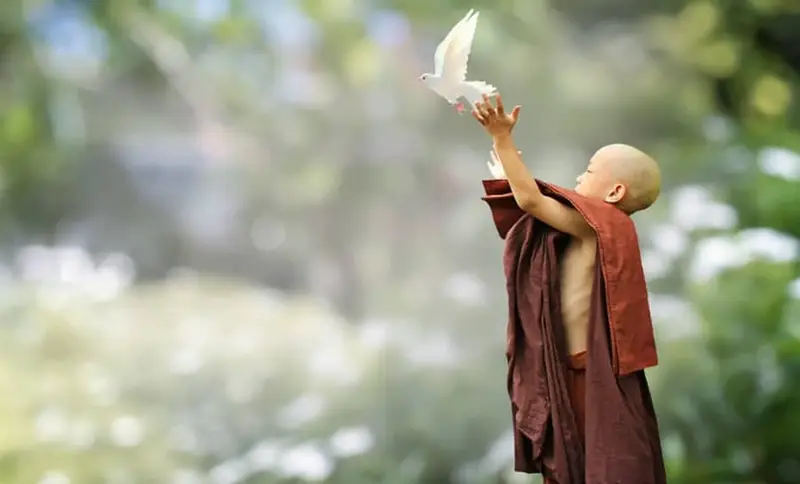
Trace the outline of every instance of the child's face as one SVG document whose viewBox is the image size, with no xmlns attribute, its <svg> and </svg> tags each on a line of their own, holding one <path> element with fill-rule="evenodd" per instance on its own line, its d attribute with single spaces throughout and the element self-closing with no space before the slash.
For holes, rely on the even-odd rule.
<svg viewBox="0 0 800 484">
<path fill-rule="evenodd" d="M 626 189 L 625 185 L 620 182 L 616 176 L 612 158 L 608 156 L 602 156 L 595 154 L 591 159 L 584 173 L 578 176 L 575 190 L 578 193 L 589 198 L 604 200 L 610 203 L 618 203 L 624 196 Z"/>
</svg>

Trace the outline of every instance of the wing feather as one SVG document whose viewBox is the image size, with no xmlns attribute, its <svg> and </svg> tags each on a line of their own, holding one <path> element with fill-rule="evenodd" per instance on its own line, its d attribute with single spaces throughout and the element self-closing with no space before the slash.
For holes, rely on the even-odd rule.
<svg viewBox="0 0 800 484">
<path fill-rule="evenodd" d="M 445 62 L 446 52 L 453 39 L 459 35 L 458 33 L 464 25 L 473 15 L 475 9 L 471 9 L 459 22 L 454 25 L 445 37 L 436 48 L 434 56 L 434 75 L 441 75 Z"/>
<path fill-rule="evenodd" d="M 468 62 L 480 12 L 475 12 L 472 16 L 467 19 L 459 28 L 449 43 L 445 51 L 440 75 L 451 82 L 458 83 L 464 81 L 466 77 Z"/>
</svg>

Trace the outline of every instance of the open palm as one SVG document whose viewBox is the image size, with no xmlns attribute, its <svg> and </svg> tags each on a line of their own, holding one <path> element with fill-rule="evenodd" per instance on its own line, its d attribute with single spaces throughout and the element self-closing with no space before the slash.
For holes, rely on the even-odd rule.
<svg viewBox="0 0 800 484">
<path fill-rule="evenodd" d="M 483 102 L 478 102 L 474 107 L 472 114 L 492 137 L 510 135 L 518 120 L 521 108 L 519 105 L 514 107 L 511 113 L 506 113 L 500 94 L 496 96 L 496 106 L 493 106 L 491 100 L 488 96 L 484 95 Z"/>
</svg>

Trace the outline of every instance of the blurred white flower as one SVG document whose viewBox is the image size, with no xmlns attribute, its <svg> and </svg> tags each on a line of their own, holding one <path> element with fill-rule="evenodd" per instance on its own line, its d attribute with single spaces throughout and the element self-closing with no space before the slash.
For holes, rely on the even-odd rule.
<svg viewBox="0 0 800 484">
<path fill-rule="evenodd" d="M 368 452 L 374 444 L 374 436 L 368 427 L 363 426 L 351 427 L 338 429 L 330 439 L 329 443 L 332 450 L 333 454 L 339 457 L 350 457 L 362 454 Z"/>
<path fill-rule="evenodd" d="M 121 447 L 134 447 L 139 445 L 144 439 L 144 426 L 142 421 L 138 418 L 133 416 L 128 415 L 114 419 L 111 425 L 110 432 L 110 437 L 114 445 Z"/>
<path fill-rule="evenodd" d="M 66 475 L 60 472 L 50 471 L 45 474 L 38 482 L 38 484 L 70 484 L 71 482 L 70 478 Z"/>
</svg>

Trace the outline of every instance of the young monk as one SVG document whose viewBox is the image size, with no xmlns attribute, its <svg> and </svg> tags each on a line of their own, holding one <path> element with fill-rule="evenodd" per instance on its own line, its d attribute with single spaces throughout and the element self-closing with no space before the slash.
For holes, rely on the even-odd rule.
<svg viewBox="0 0 800 484">
<path fill-rule="evenodd" d="M 509 364 L 508 387 L 512 408 L 515 442 L 515 471 L 542 474 L 549 484 L 665 484 L 666 480 L 658 429 L 644 370 L 658 363 L 638 240 L 630 215 L 652 205 L 660 192 L 660 171 L 654 160 L 635 148 L 620 144 L 606 146 L 595 153 L 572 191 L 532 179 L 511 136 L 520 114 L 519 105 L 507 114 L 499 94 L 494 107 L 488 97 L 475 105 L 473 115 L 493 138 L 493 157 L 502 166 L 491 166 L 497 179 L 484 181 L 485 196 L 500 236 L 506 241 L 504 261 L 509 303 L 507 357 Z"/>
</svg>

